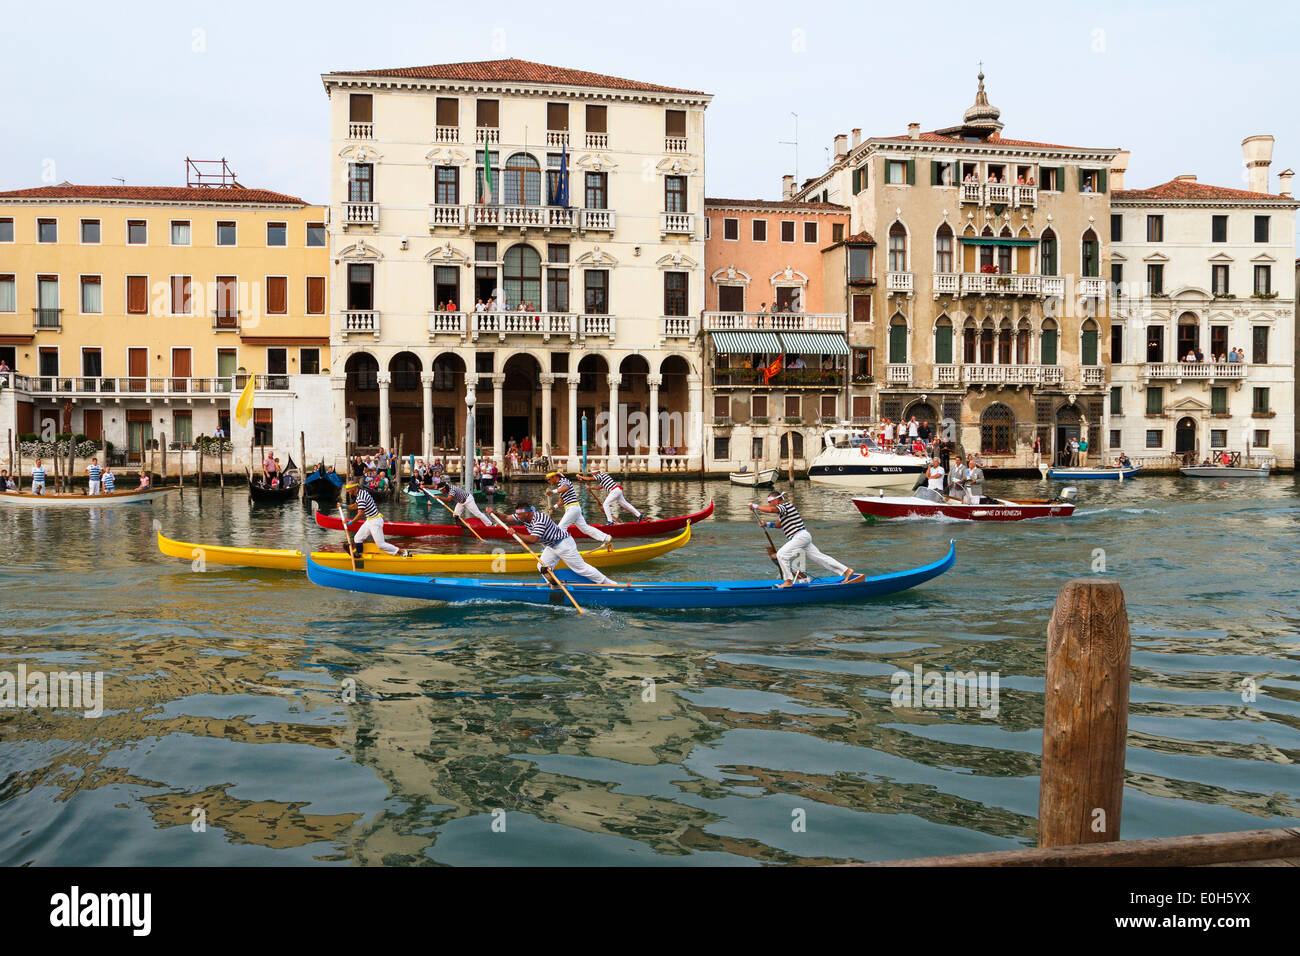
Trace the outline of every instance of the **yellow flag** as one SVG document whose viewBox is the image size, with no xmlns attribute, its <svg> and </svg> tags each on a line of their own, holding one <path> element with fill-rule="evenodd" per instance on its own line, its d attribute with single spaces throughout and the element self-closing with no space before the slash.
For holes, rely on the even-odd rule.
<svg viewBox="0 0 1300 956">
<path fill-rule="evenodd" d="M 235 415 L 236 420 L 241 427 L 247 426 L 253 417 L 255 375 L 250 374 L 246 384 L 236 404 Z"/>
</svg>

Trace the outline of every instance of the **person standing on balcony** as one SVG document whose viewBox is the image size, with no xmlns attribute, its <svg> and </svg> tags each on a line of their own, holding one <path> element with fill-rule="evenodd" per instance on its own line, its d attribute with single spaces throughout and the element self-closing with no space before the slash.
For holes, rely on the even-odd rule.
<svg viewBox="0 0 1300 956">
<path fill-rule="evenodd" d="M 609 524 L 616 523 L 616 508 L 621 507 L 632 513 L 638 521 L 642 519 L 642 514 L 625 499 L 622 486 L 610 475 L 597 469 L 590 475 L 579 473 L 578 477 L 582 480 L 590 482 L 598 482 L 606 492 L 606 496 L 603 502 L 603 508 Z"/>
</svg>

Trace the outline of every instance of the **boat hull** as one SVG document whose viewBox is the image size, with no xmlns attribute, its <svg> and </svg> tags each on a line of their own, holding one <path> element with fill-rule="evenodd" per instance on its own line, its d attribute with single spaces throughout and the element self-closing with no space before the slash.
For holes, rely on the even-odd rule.
<svg viewBox="0 0 1300 956">
<path fill-rule="evenodd" d="M 714 504 L 711 500 L 703 510 L 689 515 L 657 520 L 593 525 L 615 538 L 634 537 L 652 537 L 679 532 L 688 525 L 693 525 L 712 516 L 714 512 Z M 473 538 L 473 534 L 459 523 L 443 525 L 384 520 L 385 537 L 424 537 L 435 536 Z M 497 525 L 486 526 L 471 517 L 466 519 L 471 527 L 484 539 L 509 539 L 509 534 Z M 318 511 L 315 515 L 317 526 L 339 532 L 342 528 L 342 520 L 335 515 Z M 575 527 L 571 527 L 568 534 L 576 539 L 587 539 L 586 535 Z M 349 524 L 349 531 L 354 532 L 360 528 L 362 522 L 356 521 Z"/>
<path fill-rule="evenodd" d="M 749 487 L 760 487 L 773 486 L 778 476 L 778 469 L 768 469 L 754 472 L 737 472 L 729 473 L 729 479 L 732 484 Z"/>
<path fill-rule="evenodd" d="M 1077 480 L 1126 480 L 1139 474 L 1140 466 L 1135 465 L 1127 468 L 1047 467 L 1046 472 L 1046 478 L 1052 480 L 1072 481 Z"/>
<path fill-rule="evenodd" d="M 1254 468 L 1219 466 L 1189 466 L 1180 468 L 1180 472 L 1186 477 L 1211 478 L 1260 477 L 1268 477 L 1271 470 L 1269 466 Z"/>
<path fill-rule="evenodd" d="M 913 459 L 917 464 L 874 464 L 862 459 L 862 463 L 853 462 L 813 464 L 809 469 L 808 476 L 810 481 L 817 483 L 857 489 L 873 488 L 911 490 L 924 473 L 925 466 L 920 459 Z"/>
<path fill-rule="evenodd" d="M 945 573 L 955 564 L 955 544 L 951 543 L 948 553 L 943 559 L 917 568 L 874 576 L 853 584 L 845 584 L 838 578 L 816 578 L 810 583 L 781 589 L 773 579 L 686 583 L 641 584 L 610 587 L 593 585 L 567 571 L 558 572 L 580 605 L 629 609 L 705 609 L 852 602 L 896 593 L 913 588 Z M 418 578 L 340 570 L 322 566 L 314 561 L 307 561 L 308 578 L 316 585 L 355 592 L 448 603 L 487 601 L 569 606 L 564 593 L 541 581 L 480 581 L 451 578 Z"/>
<path fill-rule="evenodd" d="M 534 556 L 522 551 L 506 554 L 417 554 L 407 557 L 387 555 L 367 541 L 358 564 L 363 570 L 399 575 L 502 573 L 523 573 L 537 570 Z M 300 550 L 246 548 L 177 541 L 166 537 L 158 532 L 158 549 L 167 556 L 214 565 L 292 571 L 302 571 L 305 556 Z M 691 533 L 689 525 L 674 538 L 610 551 L 599 548 L 583 552 L 584 560 L 596 567 L 615 567 L 641 563 L 668 553 L 689 543 Z M 351 569 L 352 561 L 345 551 L 312 552 L 312 557 L 320 566 Z"/>
<path fill-rule="evenodd" d="M 1074 513 L 1075 504 L 1063 501 L 1026 501 L 991 499 L 995 503 L 967 504 L 955 501 L 932 502 L 916 498 L 892 497 L 854 497 L 852 502 L 864 516 L 869 518 L 946 517 L 964 520 L 985 521 L 1016 521 L 1052 517 L 1069 517 Z"/>
<path fill-rule="evenodd" d="M 0 503 L 18 507 L 37 508 L 80 507 L 99 507 L 147 503 L 171 493 L 179 491 L 179 487 L 153 488 L 143 492 L 131 491 L 120 491 L 97 495 L 55 494 L 33 495 L 28 493 L 12 492 L 0 492 Z"/>
</svg>

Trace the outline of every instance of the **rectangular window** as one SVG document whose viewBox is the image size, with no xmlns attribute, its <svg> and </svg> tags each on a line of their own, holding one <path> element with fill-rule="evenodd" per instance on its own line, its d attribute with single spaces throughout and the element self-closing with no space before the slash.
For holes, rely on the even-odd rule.
<svg viewBox="0 0 1300 956">
<path fill-rule="evenodd" d="M 686 114 L 685 110 L 667 109 L 665 113 L 665 137 L 683 138 L 686 136 Z"/>
<path fill-rule="evenodd" d="M 592 315 L 607 315 L 609 307 L 609 274 L 608 270 L 587 269 L 584 275 L 584 304 L 585 314 Z"/>
<path fill-rule="evenodd" d="M 482 263 L 492 263 L 497 261 L 497 247 L 496 243 L 488 242 L 476 242 L 475 247 L 475 261 Z"/>
<path fill-rule="evenodd" d="M 460 269 L 456 266 L 436 266 L 434 272 L 434 296 L 435 308 L 450 312 L 460 311 L 460 302 L 459 285 Z"/>
<path fill-rule="evenodd" d="M 868 295 L 854 295 L 851 297 L 852 309 L 852 318 L 855 323 L 867 323 L 871 322 L 871 297 Z"/>
<path fill-rule="evenodd" d="M 1268 430 L 1260 430 L 1258 429 L 1254 431 L 1254 438 L 1253 445 L 1257 447 L 1268 447 L 1270 443 L 1270 434 Z"/>
<path fill-rule="evenodd" d="M 704 223 L 705 229 L 705 237 L 706 241 L 711 239 L 711 226 L 712 220 L 706 216 Z"/>
<path fill-rule="evenodd" d="M 232 246 L 236 245 L 236 235 L 237 229 L 235 221 L 219 221 L 217 224 L 217 246 Z"/>
<path fill-rule="evenodd" d="M 1266 215 L 1258 215 L 1254 217 L 1254 240 L 1258 243 L 1265 243 L 1269 242 L 1270 225 L 1270 217 Z"/>
<path fill-rule="evenodd" d="M 306 280 L 306 314 L 313 315 L 325 315 L 325 303 L 326 279 L 322 276 L 309 276 Z"/>
<path fill-rule="evenodd" d="M 793 243 L 795 240 L 795 222 L 790 220 L 782 220 L 780 223 L 780 241 L 784 243 Z"/>
<path fill-rule="evenodd" d="M 268 315 L 284 315 L 288 313 L 287 294 L 288 278 L 283 276 L 268 276 L 266 280 L 266 311 Z"/>
<path fill-rule="evenodd" d="M 1152 386 L 1148 386 L 1146 390 L 1146 415 L 1161 415 L 1163 412 L 1163 387 Z"/>
<path fill-rule="evenodd" d="M 585 191 L 585 208 L 603 210 L 608 208 L 608 174 L 604 172 L 587 172 L 584 179 Z"/>
<path fill-rule="evenodd" d="M 459 205 L 459 168 L 454 166 L 437 166 L 435 172 L 435 205 Z"/>
<path fill-rule="evenodd" d="M 1257 364 L 1268 364 L 1269 327 L 1264 326 L 1253 326 L 1252 331 L 1252 363 Z"/>
<path fill-rule="evenodd" d="M 952 162 L 931 161 L 931 175 L 932 185 L 939 186 L 955 186 L 957 181 L 956 164 Z"/>
<path fill-rule="evenodd" d="M 1121 431 L 1118 429 L 1112 429 L 1109 433 L 1109 448 L 1121 448 Z"/>
<path fill-rule="evenodd" d="M 101 241 L 101 223 L 99 219 L 83 219 L 81 222 L 81 242 L 84 244 L 99 244 Z"/>
<path fill-rule="evenodd" d="M 729 436 L 715 436 L 713 446 L 715 460 L 725 460 L 729 459 Z"/>
<path fill-rule="evenodd" d="M 14 221 L 12 217 L 0 218 L 0 242 L 5 243 L 11 243 L 15 241 L 14 236 Z"/>
<path fill-rule="evenodd" d="M 1150 295 L 1163 295 L 1163 264 L 1148 264 L 1147 273 L 1148 290 Z"/>
<path fill-rule="evenodd" d="M 745 288 L 741 285 L 723 285 L 718 287 L 718 309 L 722 312 L 740 313 L 745 311 L 744 300 Z"/>
<path fill-rule="evenodd" d="M 86 314 L 97 314 L 102 313 L 102 285 L 100 276 L 82 276 L 80 280 L 81 292 L 81 313 Z"/>
<path fill-rule="evenodd" d="M 739 229 L 739 222 L 738 218 L 724 218 L 723 223 L 723 240 L 738 241 Z"/>
<path fill-rule="evenodd" d="M 459 128 L 459 99 L 454 97 L 438 97 L 436 101 L 435 120 L 437 127 Z"/>
<path fill-rule="evenodd" d="M 1227 241 L 1227 235 L 1228 219 L 1227 215 L 1212 215 L 1211 241 L 1218 243 Z"/>
<path fill-rule="evenodd" d="M 1123 388 L 1119 386 L 1114 386 L 1110 388 L 1110 414 L 1113 416 L 1122 416 L 1123 412 Z"/>
<path fill-rule="evenodd" d="M 1145 441 L 1145 447 L 1149 449 L 1160 449 L 1163 445 L 1163 431 L 1158 429 L 1146 430 Z"/>
<path fill-rule="evenodd" d="M 373 202 L 373 164 L 367 163 L 350 163 L 348 167 L 349 176 L 348 202 Z M 500 175 L 499 169 L 495 174 Z"/>
<path fill-rule="evenodd" d="M 147 244 L 147 222 L 144 220 L 127 220 L 127 243 L 139 245 Z"/>
<path fill-rule="evenodd" d="M 595 133 L 602 134 L 607 133 L 607 107 L 603 105 L 585 105 L 585 129 L 587 133 Z"/>
<path fill-rule="evenodd" d="M 1212 429 L 1210 432 L 1210 442 L 1211 448 L 1218 449 L 1226 449 L 1227 443 L 1227 429 Z"/>
<path fill-rule="evenodd" d="M 494 128 L 499 127 L 499 100 L 491 99 L 477 99 L 476 104 L 476 125 L 481 128 Z"/>
<path fill-rule="evenodd" d="M 1228 388 L 1223 386 L 1216 386 L 1211 388 L 1211 413 L 1215 415 L 1224 415 L 1228 414 Z"/>
<path fill-rule="evenodd" d="M 799 395 L 795 394 L 788 394 L 784 396 L 784 417 L 788 419 L 801 417 L 801 400 Z"/>
<path fill-rule="evenodd" d="M 1163 215 L 1147 215 L 1147 242 L 1163 242 Z"/>
<path fill-rule="evenodd" d="M 347 311 L 368 311 L 374 308 L 373 285 L 373 264 L 367 263 L 348 263 Z"/>
<path fill-rule="evenodd" d="M 306 247 L 325 247 L 327 243 L 327 231 L 324 223 L 307 223 L 306 228 Z"/>
<path fill-rule="evenodd" d="M 548 103 L 546 112 L 547 120 L 547 131 L 568 132 L 569 104 L 565 103 Z"/>
<path fill-rule="evenodd" d="M 254 408 L 254 444 L 258 446 L 274 446 L 272 409 L 260 409 Z"/>
<path fill-rule="evenodd" d="M 1224 325 L 1211 325 L 1210 330 L 1211 354 L 1216 360 L 1225 361 L 1228 351 L 1228 327 Z"/>
<path fill-rule="evenodd" d="M 0 312 L 12 313 L 17 311 L 16 298 L 16 282 L 14 274 L 0 274 Z M 10 367 L 14 368 L 11 362 Z"/>
<path fill-rule="evenodd" d="M 902 160 L 887 160 L 885 166 L 886 179 L 885 180 L 887 184 L 896 185 L 907 184 L 907 162 Z"/>
<path fill-rule="evenodd" d="M 127 314 L 140 315 L 148 314 L 148 277 L 141 275 L 131 275 L 126 277 L 127 285 Z"/>
<path fill-rule="evenodd" d="M 190 276 L 174 275 L 170 277 L 170 314 L 175 315 L 185 315 L 192 314 L 192 284 Z"/>
<path fill-rule="evenodd" d="M 1212 267 L 1212 293 L 1216 296 L 1226 296 L 1229 292 L 1229 266 L 1225 264 L 1214 264 Z"/>
<path fill-rule="evenodd" d="M 1121 287 L 1123 282 L 1123 264 L 1119 263 L 1112 263 L 1111 268 L 1111 280 L 1112 286 Z"/>
<path fill-rule="evenodd" d="M 567 313 L 569 309 L 569 269 L 552 266 L 546 270 L 547 292 L 547 309 L 551 312 Z M 568 246 L 550 246 L 551 263 L 562 264 L 568 262 Z M 562 251 L 563 259 L 557 257 Z"/>
<path fill-rule="evenodd" d="M 1147 362 L 1162 363 L 1164 359 L 1164 328 L 1160 326 L 1147 326 Z"/>
<path fill-rule="evenodd" d="M 1124 362 L 1123 339 L 1123 326 L 1112 323 L 1111 330 L 1111 362 L 1114 364 L 1120 364 Z"/>
<path fill-rule="evenodd" d="M 727 418 L 730 414 L 730 396 L 723 394 L 718 394 L 714 396 L 714 416 L 718 418 Z"/>
<path fill-rule="evenodd" d="M 1267 265 L 1256 265 L 1254 268 L 1254 294 L 1258 296 L 1265 296 L 1271 294 L 1271 266 Z"/>
<path fill-rule="evenodd" d="M 97 378 L 102 377 L 102 351 L 98 348 L 82 348 L 82 376 L 90 378 Z"/>
<path fill-rule="evenodd" d="M 267 238 L 266 243 L 268 247 L 278 247 L 287 246 L 287 223 L 283 222 L 267 222 Z"/>
<path fill-rule="evenodd" d="M 665 176 L 665 212 L 672 213 L 687 213 L 687 180 L 685 176 Z"/>
<path fill-rule="evenodd" d="M 267 348 L 267 375 L 286 375 L 288 371 L 287 349 L 283 348 Z"/>
<path fill-rule="evenodd" d="M 871 248 L 866 246 L 850 246 L 848 250 L 848 269 L 850 282 L 863 282 L 871 279 Z"/>
<path fill-rule="evenodd" d="M 685 272 L 668 271 L 664 273 L 664 316 L 688 316 L 688 282 L 689 274 Z"/>
<path fill-rule="evenodd" d="M 751 412 L 754 417 L 763 418 L 768 417 L 768 396 L 764 394 L 755 394 L 752 398 L 752 405 Z"/>
<path fill-rule="evenodd" d="M 852 411 L 855 422 L 870 420 L 871 415 L 871 398 L 868 396 L 853 396 L 852 401 Z"/>
<path fill-rule="evenodd" d="M 838 411 L 838 405 L 836 396 L 832 395 L 823 395 L 821 397 L 819 414 L 822 419 L 827 419 L 836 418 Z"/>
<path fill-rule="evenodd" d="M 184 220 L 175 220 L 170 222 L 170 241 L 172 246 L 191 246 L 191 225 L 190 221 Z"/>
<path fill-rule="evenodd" d="M 37 238 L 39 243 L 57 243 L 57 219 L 37 219 Z"/>
<path fill-rule="evenodd" d="M 803 231 L 803 242 L 815 244 L 818 242 L 818 223 L 815 221 L 805 221 Z"/>
<path fill-rule="evenodd" d="M 310 374 L 314 375 L 320 373 L 320 349 L 313 347 L 304 347 L 299 349 L 299 368 L 300 374 Z"/>
<path fill-rule="evenodd" d="M 832 226 L 832 243 L 838 243 L 844 240 L 845 227 L 843 223 L 834 223 Z"/>
<path fill-rule="evenodd" d="M 217 327 L 226 328 L 238 328 L 239 306 L 238 278 L 234 276 L 216 276 L 215 281 L 215 292 L 214 315 Z"/>
<path fill-rule="evenodd" d="M 369 123 L 373 121 L 373 94 L 351 93 L 349 97 L 349 121 L 355 123 Z"/>
<path fill-rule="evenodd" d="M 1122 214 L 1113 213 L 1110 217 L 1110 228 L 1111 234 L 1110 238 L 1112 242 L 1119 242 L 1123 240 L 1123 218 Z"/>
<path fill-rule="evenodd" d="M 756 242 L 766 242 L 767 238 L 767 221 L 764 219 L 754 219 L 751 226 L 752 230 L 752 240 Z"/>
</svg>

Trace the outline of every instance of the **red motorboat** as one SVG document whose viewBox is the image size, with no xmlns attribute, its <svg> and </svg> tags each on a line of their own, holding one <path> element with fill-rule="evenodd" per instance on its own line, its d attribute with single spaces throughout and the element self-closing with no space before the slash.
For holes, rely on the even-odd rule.
<svg viewBox="0 0 1300 956">
<path fill-rule="evenodd" d="M 689 515 L 665 519 L 593 525 L 615 538 L 634 537 L 650 537 L 678 533 L 689 523 L 693 525 L 710 517 L 715 509 L 711 500 L 704 509 Z M 422 537 L 439 536 L 472 538 L 473 534 L 462 524 L 428 524 L 385 520 L 383 530 L 386 537 Z M 498 525 L 484 525 L 474 518 L 467 518 L 469 524 L 483 539 L 506 539 L 510 534 Z M 321 528 L 338 531 L 342 529 L 342 520 L 336 515 L 315 511 L 315 521 Z M 568 531 L 573 538 L 587 538 L 585 534 L 573 527 Z M 349 522 L 349 531 L 353 533 L 361 527 L 360 521 Z"/>
<path fill-rule="evenodd" d="M 923 487 L 914 497 L 855 497 L 851 500 L 865 518 L 945 517 L 978 521 L 1016 521 L 1038 518 L 1071 516 L 1075 509 L 1074 503 L 1066 495 L 1057 500 L 1036 499 L 1032 500 L 999 499 L 982 495 L 977 502 L 967 503 L 960 499 L 948 498 Z M 1065 491 L 1073 494 L 1072 488 Z"/>
</svg>

